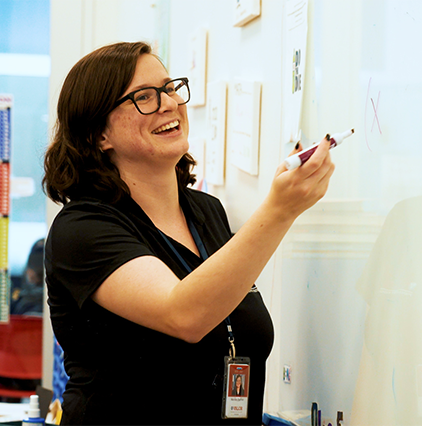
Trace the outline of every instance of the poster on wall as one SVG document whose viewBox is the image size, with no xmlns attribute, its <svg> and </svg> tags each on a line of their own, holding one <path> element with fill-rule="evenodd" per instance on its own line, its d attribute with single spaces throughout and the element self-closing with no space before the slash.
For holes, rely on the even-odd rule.
<svg viewBox="0 0 422 426">
<path fill-rule="evenodd" d="M 260 16 L 261 10 L 260 0 L 234 0 L 234 19 L 233 26 L 238 27 L 244 26 L 252 20 L 259 16 Z"/>
<path fill-rule="evenodd" d="M 301 137 L 300 121 L 302 108 L 302 103 L 305 80 L 305 76 L 307 33 L 308 28 L 307 23 L 308 0 L 287 0 L 285 4 L 284 14 L 283 37 L 283 92 L 283 140 L 285 144 L 291 142 L 295 143 L 299 141 Z"/>
<path fill-rule="evenodd" d="M 231 163 L 240 169 L 252 175 L 258 175 L 259 151 L 260 110 L 261 86 L 260 82 L 237 79 L 232 84 L 230 97 L 232 106 L 230 117 L 231 133 L 230 131 Z"/>
<path fill-rule="evenodd" d="M 189 72 L 189 82 L 191 94 L 191 98 L 189 104 L 190 107 L 204 106 L 206 97 L 206 76 L 207 54 L 207 32 L 205 28 L 199 28 L 191 34 L 189 42 L 189 62 L 188 66 Z"/>
</svg>

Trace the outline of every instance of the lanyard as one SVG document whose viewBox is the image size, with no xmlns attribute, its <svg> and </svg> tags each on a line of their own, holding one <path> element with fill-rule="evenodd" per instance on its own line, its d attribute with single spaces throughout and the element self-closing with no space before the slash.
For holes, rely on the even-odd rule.
<svg viewBox="0 0 422 426">
<path fill-rule="evenodd" d="M 205 260 L 208 258 L 208 254 L 196 228 L 191 220 L 187 219 L 188 226 L 197 247 L 203 260 Z M 162 231 L 157 228 L 160 234 L 186 270 L 187 270 L 189 274 L 192 270 L 181 255 L 174 246 L 168 238 Z M 229 315 L 225 320 L 226 325 L 228 332 L 229 337 L 228 339 L 232 347 L 231 351 L 231 355 L 234 359 L 235 357 L 234 336 Z"/>
<path fill-rule="evenodd" d="M 193 238 L 203 260 L 208 259 L 208 254 L 202 241 L 198 233 L 191 220 L 189 219 L 187 222 Z M 159 232 L 170 248 L 184 267 L 189 273 L 193 271 L 192 270 L 177 250 L 171 242 L 167 237 L 162 231 L 158 229 Z"/>
</svg>

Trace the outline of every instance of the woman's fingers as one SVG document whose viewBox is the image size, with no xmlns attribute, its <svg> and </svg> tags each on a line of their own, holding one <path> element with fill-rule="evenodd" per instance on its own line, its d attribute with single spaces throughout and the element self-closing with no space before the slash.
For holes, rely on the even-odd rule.
<svg viewBox="0 0 422 426">
<path fill-rule="evenodd" d="M 325 195 L 328 188 L 329 181 L 334 171 L 334 167 L 329 152 L 330 144 L 326 137 L 324 138 L 308 161 L 294 170 L 287 170 L 283 163 L 278 167 L 272 189 L 275 196 L 274 202 L 280 206 L 284 212 L 290 211 L 293 216 L 299 214 L 314 204 Z M 291 155 L 299 152 L 302 148 L 300 144 L 292 151 Z"/>
<path fill-rule="evenodd" d="M 330 145 L 329 141 L 326 136 L 318 145 L 318 146 L 313 154 L 306 163 L 299 167 L 298 170 L 301 170 L 305 178 L 315 173 L 318 169 L 322 167 L 323 163 L 328 159 L 329 163 L 331 161 L 329 153 Z"/>
</svg>

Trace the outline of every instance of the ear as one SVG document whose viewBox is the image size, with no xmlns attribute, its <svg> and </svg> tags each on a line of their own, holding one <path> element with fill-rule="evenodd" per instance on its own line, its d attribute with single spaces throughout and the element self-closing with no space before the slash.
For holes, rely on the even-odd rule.
<svg viewBox="0 0 422 426">
<path fill-rule="evenodd" d="M 113 147 L 110 141 L 109 135 L 109 131 L 107 127 L 106 127 L 99 138 L 98 145 L 101 151 L 105 152 L 106 151 L 113 148 Z"/>
</svg>

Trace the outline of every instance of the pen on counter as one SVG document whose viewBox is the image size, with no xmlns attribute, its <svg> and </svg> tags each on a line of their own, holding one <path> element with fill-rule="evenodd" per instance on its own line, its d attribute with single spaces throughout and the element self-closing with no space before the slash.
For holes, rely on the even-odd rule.
<svg viewBox="0 0 422 426">
<path fill-rule="evenodd" d="M 292 170 L 300 166 L 308 160 L 313 154 L 321 142 L 320 142 L 286 158 L 284 162 L 288 170 Z M 354 129 L 351 129 L 341 133 L 337 133 L 331 136 L 327 134 L 326 138 L 330 143 L 330 149 L 334 148 L 342 143 L 344 139 L 350 136 L 354 133 Z"/>
<path fill-rule="evenodd" d="M 314 426 L 318 426 L 318 404 L 315 402 L 312 403 L 311 412 L 311 425 Z"/>
</svg>

